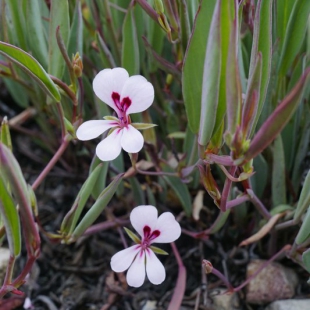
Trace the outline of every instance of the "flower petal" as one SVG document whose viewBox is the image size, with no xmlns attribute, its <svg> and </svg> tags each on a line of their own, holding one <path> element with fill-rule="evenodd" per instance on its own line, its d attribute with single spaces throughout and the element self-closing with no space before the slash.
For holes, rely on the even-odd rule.
<svg viewBox="0 0 310 310">
<path fill-rule="evenodd" d="M 110 264 L 111 265 L 111 269 L 115 272 L 122 272 L 128 269 L 129 267 L 132 263 L 136 255 L 140 250 L 140 246 L 139 245 L 135 245 L 118 252 L 114 255 L 112 256 Z"/>
<path fill-rule="evenodd" d="M 117 127 L 110 135 L 104 139 L 97 145 L 96 149 L 96 153 L 100 160 L 105 161 L 109 161 L 114 159 L 120 154 L 121 150 L 121 144 L 122 130 L 118 128 Z"/>
<path fill-rule="evenodd" d="M 124 150 L 129 153 L 135 153 L 139 152 L 142 148 L 144 143 L 144 139 L 142 134 L 136 129 L 131 125 L 127 125 L 129 126 L 123 128 L 123 133 L 121 141 L 121 145 Z"/>
<path fill-rule="evenodd" d="M 148 249 L 146 255 L 146 270 L 147 276 L 151 283 L 155 284 L 156 285 L 160 284 L 165 280 L 166 274 L 165 269 L 163 265 L 152 250 Z"/>
<path fill-rule="evenodd" d="M 169 243 L 174 241 L 180 237 L 181 233 L 181 229 L 180 224 L 176 221 L 174 216 L 173 214 L 169 212 L 164 212 L 166 213 L 161 214 L 158 219 L 155 227 L 153 228 L 160 231 L 160 235 L 151 242 L 152 243 Z"/>
<path fill-rule="evenodd" d="M 126 80 L 122 90 L 121 96 L 121 100 L 127 96 L 131 100 L 131 104 L 128 108 L 126 112 L 127 115 L 132 113 L 136 113 L 141 112 L 145 110 L 153 103 L 154 97 L 154 88 L 152 84 L 146 80 L 143 76 L 139 75 L 135 75 Z"/>
<path fill-rule="evenodd" d="M 130 215 L 130 220 L 132 225 L 142 238 L 144 237 L 143 229 L 146 225 L 149 226 L 153 231 L 153 227 L 156 225 L 158 214 L 157 210 L 154 206 L 148 205 L 143 205 L 137 207 L 133 209 Z"/>
<path fill-rule="evenodd" d="M 115 92 L 121 96 L 122 89 L 125 83 L 129 78 L 129 74 L 125 69 L 121 68 L 116 68 L 112 69 L 105 69 L 99 72 L 95 77 L 93 81 L 93 89 L 98 98 L 100 99 L 112 108 L 118 113 L 120 112 L 114 102 L 112 98 L 112 93 Z"/>
<path fill-rule="evenodd" d="M 89 120 L 91 121 L 87 121 L 80 125 L 76 132 L 76 135 L 78 139 L 83 141 L 90 140 L 96 138 L 104 132 L 110 128 L 118 126 L 119 125 L 115 122 L 107 120 Z"/>
<path fill-rule="evenodd" d="M 126 277 L 128 285 L 132 286 L 133 287 L 139 287 L 144 283 L 145 277 L 145 253 L 144 251 L 140 251 L 137 255 L 135 259 L 129 269 Z"/>
</svg>

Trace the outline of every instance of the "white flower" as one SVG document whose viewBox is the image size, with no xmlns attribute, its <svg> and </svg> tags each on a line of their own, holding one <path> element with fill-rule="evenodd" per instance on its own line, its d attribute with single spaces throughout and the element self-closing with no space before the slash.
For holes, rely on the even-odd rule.
<svg viewBox="0 0 310 310">
<path fill-rule="evenodd" d="M 169 243 L 174 241 L 179 238 L 181 231 L 180 225 L 175 219 L 172 213 L 168 212 L 163 213 L 158 217 L 157 209 L 153 206 L 147 205 L 149 206 L 139 206 L 133 209 L 130 215 L 130 220 L 132 225 L 142 238 L 140 242 L 138 238 L 137 244 L 121 251 L 115 254 L 111 259 L 111 267 L 114 272 L 123 272 L 129 268 L 126 278 L 129 285 L 135 287 L 139 287 L 144 283 L 145 273 L 152 284 L 161 284 L 164 280 L 166 275 L 164 267 L 160 261 L 156 256 L 153 250 L 158 251 L 161 250 L 152 246 L 153 243 Z"/>
<path fill-rule="evenodd" d="M 131 125 L 129 114 L 141 112 L 147 109 L 153 103 L 154 97 L 154 87 L 143 76 L 137 75 L 129 77 L 128 72 L 122 68 L 115 68 L 113 69 L 105 69 L 99 72 L 94 79 L 93 84 L 93 88 L 97 97 L 114 109 L 117 114 L 117 118 L 113 117 L 108 117 L 104 120 L 93 120 L 83 123 L 78 129 L 76 133 L 78 139 L 83 141 L 96 138 L 109 129 L 114 129 L 111 134 L 97 145 L 96 152 L 97 156 L 103 161 L 109 161 L 115 159 L 120 153 L 122 148 L 129 153 L 137 153 L 142 149 L 144 142 L 142 134 L 135 128 Z"/>
</svg>

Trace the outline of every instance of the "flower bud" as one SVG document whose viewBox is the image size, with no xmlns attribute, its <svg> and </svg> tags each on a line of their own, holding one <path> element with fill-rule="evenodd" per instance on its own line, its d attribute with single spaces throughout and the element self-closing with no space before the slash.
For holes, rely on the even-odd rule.
<svg viewBox="0 0 310 310">
<path fill-rule="evenodd" d="M 155 0 L 154 2 L 154 6 L 157 13 L 160 14 L 164 13 L 164 7 L 162 1 L 163 0 Z"/>
<path fill-rule="evenodd" d="M 72 63 L 74 74 L 76 77 L 80 77 L 82 76 L 83 66 L 82 60 L 79 54 L 80 53 L 76 53 L 73 57 Z"/>
</svg>

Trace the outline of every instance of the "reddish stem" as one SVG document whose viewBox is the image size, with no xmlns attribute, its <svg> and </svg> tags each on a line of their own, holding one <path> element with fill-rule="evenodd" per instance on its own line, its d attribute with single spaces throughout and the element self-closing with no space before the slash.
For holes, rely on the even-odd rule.
<svg viewBox="0 0 310 310">
<path fill-rule="evenodd" d="M 66 149 L 69 144 L 69 136 L 67 136 L 63 139 L 62 143 L 59 148 L 50 161 L 38 177 L 33 184 L 32 187 L 33 190 L 36 190 L 37 188 L 41 183 L 54 166 L 56 163 L 60 158 Z"/>
</svg>

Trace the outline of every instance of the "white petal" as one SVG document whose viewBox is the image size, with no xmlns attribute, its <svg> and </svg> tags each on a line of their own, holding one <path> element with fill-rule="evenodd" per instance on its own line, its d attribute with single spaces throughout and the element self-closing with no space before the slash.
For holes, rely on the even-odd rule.
<svg viewBox="0 0 310 310">
<path fill-rule="evenodd" d="M 139 287 L 144 283 L 145 277 L 145 253 L 144 251 L 140 251 L 137 255 L 134 261 L 130 267 L 127 273 L 126 277 L 128 285 L 129 285 L 133 287 Z"/>
<path fill-rule="evenodd" d="M 107 104 L 112 108 L 118 113 L 119 111 L 114 102 L 111 96 L 113 92 L 118 93 L 121 97 L 121 93 L 124 85 L 129 76 L 128 72 L 122 68 L 115 68 L 113 69 L 105 69 L 99 72 L 95 77 L 93 81 L 93 89 L 98 98 Z"/>
<path fill-rule="evenodd" d="M 138 75 L 132 76 L 125 82 L 121 95 L 121 100 L 127 96 L 131 100 L 131 104 L 127 110 L 126 114 L 136 113 L 141 112 L 145 110 L 153 103 L 154 97 L 154 89 L 153 85 L 149 82 L 142 76 Z"/>
<path fill-rule="evenodd" d="M 160 284 L 165 280 L 166 274 L 164 266 L 156 256 L 152 250 L 148 249 L 146 255 L 146 270 L 147 276 L 151 283 L 152 283 L 156 285 Z"/>
<path fill-rule="evenodd" d="M 96 148 L 96 153 L 100 160 L 105 161 L 110 161 L 114 159 L 120 154 L 121 150 L 121 144 L 122 130 L 118 128 L 117 128 L 107 137 L 98 144 Z"/>
<path fill-rule="evenodd" d="M 140 246 L 136 245 L 130 247 L 118 252 L 113 256 L 112 256 L 110 264 L 111 265 L 111 269 L 115 272 L 122 272 L 128 269 L 129 267 L 132 263 L 136 255 L 140 250 Z"/>
<path fill-rule="evenodd" d="M 137 207 L 133 209 L 130 215 L 130 220 L 132 225 L 142 238 L 144 237 L 143 229 L 145 226 L 149 226 L 153 231 L 153 227 L 156 225 L 158 214 L 157 210 L 154 206 L 148 205 L 143 205 Z"/>
<path fill-rule="evenodd" d="M 123 135 L 121 141 L 121 145 L 124 150 L 129 153 L 135 153 L 139 152 L 142 148 L 144 144 L 144 139 L 142 134 L 135 128 L 131 125 L 128 125 L 128 127 L 124 127 L 123 130 Z"/>
<path fill-rule="evenodd" d="M 160 231 L 160 235 L 151 242 L 153 243 L 169 243 L 174 241 L 180 237 L 181 233 L 181 229 L 180 224 L 176 221 L 174 216 L 173 214 L 169 212 L 164 212 L 166 213 L 161 214 L 158 219 L 155 227 L 153 228 Z"/>
<path fill-rule="evenodd" d="M 96 138 L 104 132 L 110 128 L 118 126 L 119 125 L 115 122 L 107 120 L 90 120 L 92 121 L 87 121 L 80 125 L 76 132 L 76 135 L 78 139 L 83 141 L 90 140 Z"/>
</svg>

